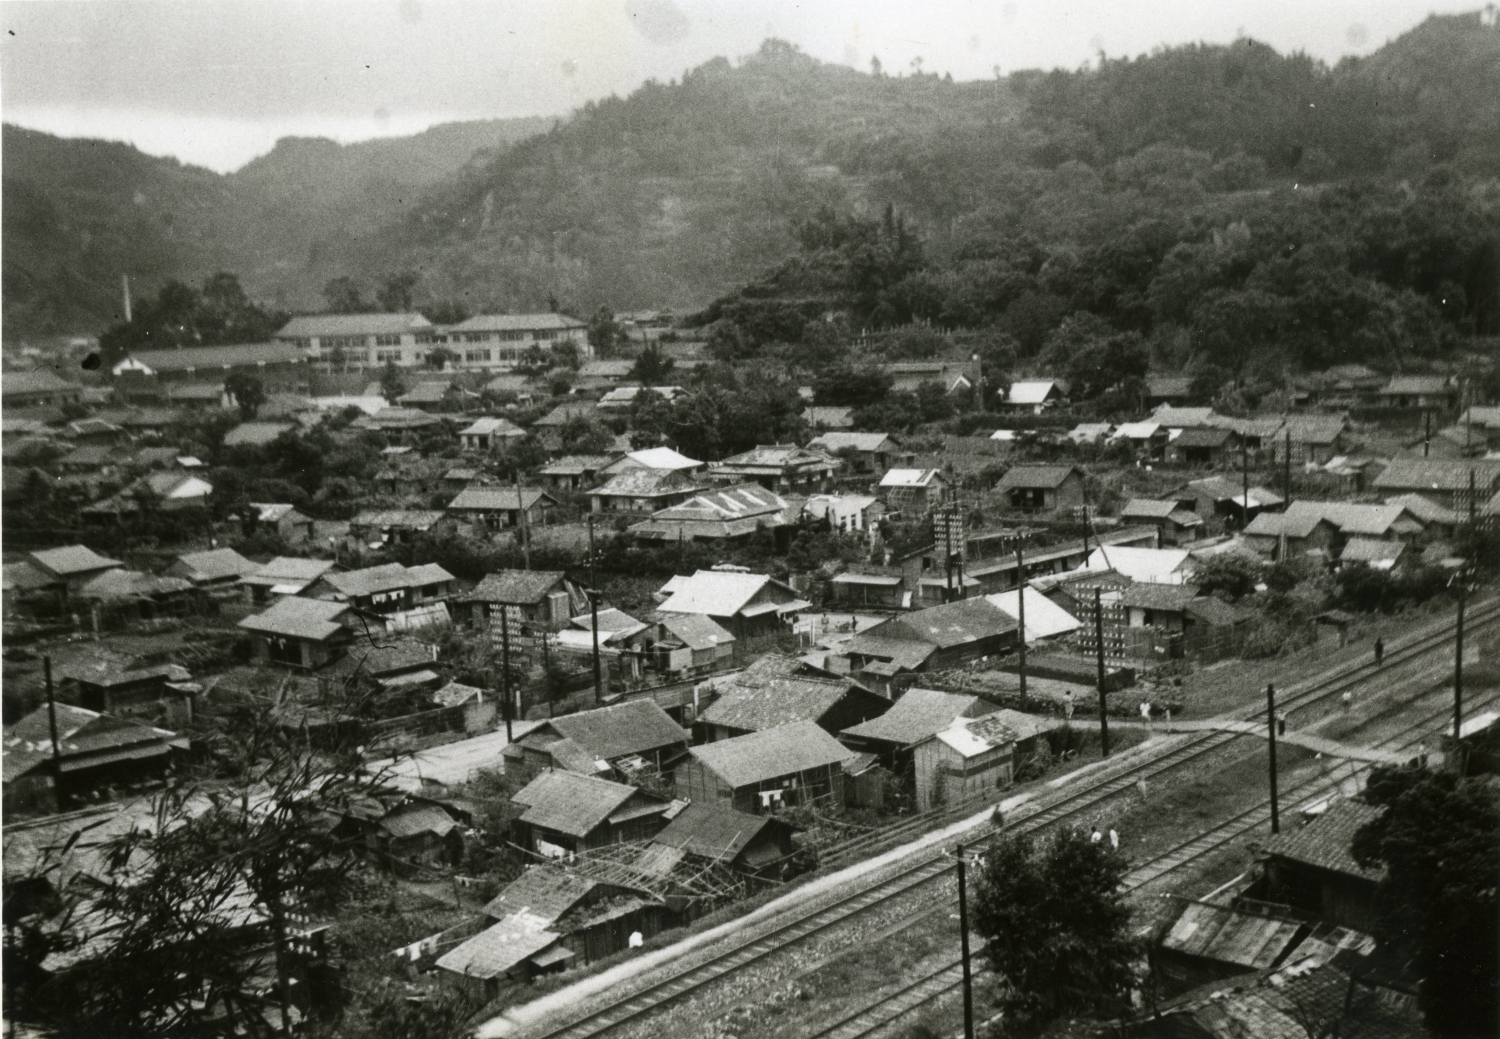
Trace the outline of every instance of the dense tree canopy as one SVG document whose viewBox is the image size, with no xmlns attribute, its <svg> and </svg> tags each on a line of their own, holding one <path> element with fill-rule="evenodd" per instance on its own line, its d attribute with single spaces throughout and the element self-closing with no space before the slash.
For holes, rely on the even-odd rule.
<svg viewBox="0 0 1500 1039">
<path fill-rule="evenodd" d="M 1463 779 L 1454 771 L 1431 772 L 1424 769 L 1385 767 L 1373 771 L 1363 798 L 1385 811 L 1356 834 L 1351 851 L 1364 864 L 1384 866 L 1386 874 L 1377 891 L 1378 938 L 1398 950 L 1413 952 L 1420 983 L 1419 998 L 1427 1026 L 1437 1035 L 1447 1037 L 1492 1035 L 1500 1016 L 1500 900 L 1497 896 L 1496 864 L 1500 862 L 1500 798 L 1493 777 Z"/>
</svg>

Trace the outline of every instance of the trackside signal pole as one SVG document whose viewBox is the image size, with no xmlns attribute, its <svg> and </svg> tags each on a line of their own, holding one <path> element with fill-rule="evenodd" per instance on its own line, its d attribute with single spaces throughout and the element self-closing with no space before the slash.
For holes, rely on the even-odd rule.
<svg viewBox="0 0 1500 1039">
<path fill-rule="evenodd" d="M 1018 616 L 1020 640 L 1019 645 L 1019 692 L 1022 711 L 1027 710 L 1029 705 L 1027 684 L 1026 655 L 1027 650 L 1026 639 L 1024 595 L 1026 588 L 1023 553 L 1019 545 L 1016 550 L 1018 593 Z"/>
</svg>

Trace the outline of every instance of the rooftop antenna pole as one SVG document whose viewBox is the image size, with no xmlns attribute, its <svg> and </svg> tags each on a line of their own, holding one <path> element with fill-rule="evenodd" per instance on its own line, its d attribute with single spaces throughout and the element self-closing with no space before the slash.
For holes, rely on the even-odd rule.
<svg viewBox="0 0 1500 1039">
<path fill-rule="evenodd" d="M 1019 687 L 1021 710 L 1028 710 L 1029 704 L 1027 682 L 1026 659 L 1027 646 L 1026 639 L 1024 595 L 1026 588 L 1026 581 L 1024 575 L 1023 549 L 1018 545 L 1016 552 L 1018 592 L 1018 614 L 1020 639 L 1019 648 Z"/>
</svg>

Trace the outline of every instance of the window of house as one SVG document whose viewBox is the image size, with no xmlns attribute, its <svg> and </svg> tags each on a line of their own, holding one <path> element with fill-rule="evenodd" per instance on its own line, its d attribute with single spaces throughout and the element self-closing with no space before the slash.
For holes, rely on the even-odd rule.
<svg viewBox="0 0 1500 1039">
<path fill-rule="evenodd" d="M 553 341 L 556 337 L 556 333 L 551 330 L 537 330 L 534 334 L 534 338 L 540 342 Z"/>
<path fill-rule="evenodd" d="M 376 355 L 376 364 L 396 363 L 399 364 L 402 359 L 401 351 L 398 348 L 393 350 L 377 350 Z"/>
<path fill-rule="evenodd" d="M 376 335 L 375 340 L 377 346 L 400 346 L 400 334 Z"/>
<path fill-rule="evenodd" d="M 525 331 L 513 330 L 511 331 L 506 331 L 501 334 L 501 338 L 505 341 L 522 341 L 526 339 L 526 335 Z"/>
<path fill-rule="evenodd" d="M 492 358 L 490 349 L 471 349 L 465 351 L 465 361 L 468 363 L 489 363 Z"/>
</svg>

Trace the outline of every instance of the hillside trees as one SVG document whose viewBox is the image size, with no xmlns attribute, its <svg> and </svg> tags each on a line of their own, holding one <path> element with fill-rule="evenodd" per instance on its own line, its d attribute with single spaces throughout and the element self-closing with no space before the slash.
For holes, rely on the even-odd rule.
<svg viewBox="0 0 1500 1039">
<path fill-rule="evenodd" d="M 1377 937 L 1397 950 L 1416 953 L 1416 973 L 1421 979 L 1418 996 L 1427 1026 L 1439 1037 L 1491 1034 L 1500 1012 L 1497 978 L 1500 970 L 1500 907 L 1495 880 L 1495 863 L 1500 860 L 1500 803 L 1493 784 L 1486 779 L 1464 779 L 1454 771 L 1430 772 L 1424 769 L 1383 767 L 1372 772 L 1363 798 L 1384 810 L 1380 816 L 1357 832 L 1350 851 L 1361 864 L 1386 867 L 1377 892 Z"/>
</svg>

